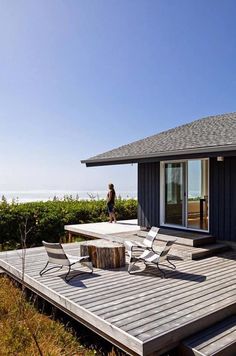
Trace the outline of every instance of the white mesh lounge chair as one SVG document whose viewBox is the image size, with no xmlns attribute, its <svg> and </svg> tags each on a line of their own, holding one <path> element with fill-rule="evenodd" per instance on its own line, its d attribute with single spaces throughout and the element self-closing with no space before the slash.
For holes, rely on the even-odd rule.
<svg viewBox="0 0 236 356">
<path fill-rule="evenodd" d="M 70 278 L 68 278 L 71 271 L 71 268 L 74 264 L 79 263 L 82 265 L 86 266 L 90 269 L 91 273 L 93 272 L 93 268 L 89 256 L 80 256 L 78 257 L 67 254 L 65 252 L 61 244 L 59 243 L 50 243 L 43 241 L 42 242 L 48 255 L 48 260 L 45 266 L 40 272 L 40 276 L 41 276 L 45 273 L 55 268 L 61 268 L 64 266 L 68 266 L 69 269 L 66 275 L 65 280 L 68 281 L 78 275 L 78 274 L 75 275 Z M 56 265 L 47 269 L 47 267 L 49 263 Z"/>
<path fill-rule="evenodd" d="M 168 255 L 169 251 L 173 244 L 173 243 L 177 240 L 173 239 L 170 241 L 166 241 L 160 252 L 156 252 L 152 249 L 145 249 L 139 256 L 135 256 L 133 253 L 131 244 L 127 249 L 130 259 L 129 263 L 128 272 L 130 273 L 135 263 L 139 261 L 143 261 L 146 265 L 152 264 L 155 264 L 163 277 L 165 278 L 165 273 L 164 271 L 160 269 L 159 264 L 161 264 L 165 261 L 167 261 L 175 270 L 176 266 L 169 260 Z"/>
<path fill-rule="evenodd" d="M 125 245 L 129 248 L 148 249 L 152 249 L 153 245 L 159 231 L 159 228 L 157 227 L 152 227 L 142 242 L 134 241 L 125 240 Z"/>
</svg>

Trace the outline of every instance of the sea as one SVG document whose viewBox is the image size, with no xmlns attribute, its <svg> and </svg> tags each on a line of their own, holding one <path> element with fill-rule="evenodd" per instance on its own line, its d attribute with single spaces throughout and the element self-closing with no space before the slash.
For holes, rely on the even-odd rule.
<svg viewBox="0 0 236 356">
<path fill-rule="evenodd" d="M 0 200 L 3 196 L 10 204 L 13 201 L 20 203 L 32 202 L 41 201 L 47 201 L 52 200 L 56 198 L 62 200 L 65 198 L 70 198 L 80 200 L 96 200 L 105 199 L 108 191 L 102 190 L 96 190 L 92 191 L 88 190 L 81 191 L 81 190 L 46 190 L 12 191 L 6 190 L 4 191 L 0 191 Z M 116 191 L 117 197 L 121 197 L 123 199 L 137 199 L 137 191 Z"/>
</svg>

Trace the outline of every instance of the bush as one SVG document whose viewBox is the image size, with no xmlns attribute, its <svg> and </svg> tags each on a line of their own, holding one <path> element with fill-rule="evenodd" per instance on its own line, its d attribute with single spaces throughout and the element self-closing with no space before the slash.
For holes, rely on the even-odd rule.
<svg viewBox="0 0 236 356">
<path fill-rule="evenodd" d="M 68 199 L 43 202 L 19 203 L 14 202 L 9 205 L 4 199 L 0 204 L 0 242 L 2 249 L 21 248 L 20 226 L 27 221 L 27 229 L 31 229 L 27 237 L 27 247 L 40 246 L 42 240 L 54 242 L 59 240 L 64 237 L 64 225 L 88 223 L 107 221 L 107 209 L 105 200 L 92 201 L 81 201 Z M 116 206 L 116 218 L 122 220 L 127 219 L 133 219 L 137 217 L 137 201 L 133 199 L 125 200 L 117 199 Z"/>
</svg>

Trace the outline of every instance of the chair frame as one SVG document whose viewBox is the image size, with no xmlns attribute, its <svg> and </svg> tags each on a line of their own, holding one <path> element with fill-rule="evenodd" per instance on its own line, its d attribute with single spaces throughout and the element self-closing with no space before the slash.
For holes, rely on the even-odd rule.
<svg viewBox="0 0 236 356">
<path fill-rule="evenodd" d="M 133 256 L 132 251 L 133 253 L 133 247 L 136 247 L 130 245 L 128 249 L 127 250 L 130 258 L 129 262 L 128 273 L 131 274 L 131 271 L 137 261 L 143 261 L 146 266 L 153 264 L 156 265 L 157 268 L 161 274 L 162 279 L 163 278 L 167 277 L 166 276 L 165 272 L 158 266 L 162 264 L 163 263 L 159 263 L 166 260 L 171 266 L 172 267 L 168 266 L 169 268 L 176 269 L 176 267 L 174 263 L 169 260 L 169 258 L 168 254 L 171 247 L 176 240 L 177 239 L 173 239 L 171 240 L 167 240 L 164 245 L 161 252 L 157 252 L 152 248 L 146 248 L 140 256 Z M 156 258 L 156 261 L 147 261 L 144 256 L 143 258 L 142 256 L 149 251 L 152 256 Z"/>
<path fill-rule="evenodd" d="M 51 270 L 56 268 L 59 270 L 66 266 L 69 268 L 67 273 L 65 277 L 65 281 L 67 282 L 71 280 L 73 278 L 83 273 L 83 272 L 78 273 L 72 277 L 68 278 L 71 271 L 72 266 L 78 263 L 89 268 L 92 271 L 89 273 L 93 273 L 93 267 L 89 256 L 82 256 L 78 257 L 70 255 L 66 253 L 65 252 L 62 245 L 59 243 L 51 243 L 43 241 L 41 242 L 44 246 L 48 255 L 48 260 L 46 264 L 42 270 L 39 273 L 40 277 L 46 273 Z M 53 257 L 53 252 L 51 256 L 50 257 L 50 252 L 46 249 L 49 248 L 55 248 L 55 251 L 60 251 L 60 258 Z M 47 268 L 47 267 L 50 263 L 57 265 L 49 268 Z M 65 262 L 60 264 L 59 260 L 62 259 L 60 260 Z M 55 262 L 56 259 L 58 259 L 58 262 Z"/>
<path fill-rule="evenodd" d="M 128 240 L 125 241 L 125 245 L 127 245 L 127 246 L 139 249 L 144 249 L 142 250 L 148 249 L 152 250 L 154 242 L 157 237 L 160 228 L 153 226 L 149 231 L 145 238 L 144 237 L 143 242 Z"/>
</svg>

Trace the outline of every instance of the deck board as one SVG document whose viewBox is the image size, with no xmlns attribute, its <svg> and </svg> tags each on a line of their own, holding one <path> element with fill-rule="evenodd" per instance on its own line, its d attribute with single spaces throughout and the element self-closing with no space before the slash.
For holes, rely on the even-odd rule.
<svg viewBox="0 0 236 356">
<path fill-rule="evenodd" d="M 168 311 L 173 312 L 172 307 L 176 307 L 180 304 L 187 302 L 188 300 L 200 297 L 200 295 L 204 293 L 203 286 L 200 292 L 196 293 L 193 289 L 187 292 L 179 294 L 177 298 L 173 292 L 171 299 L 169 295 L 165 300 L 164 303 L 161 303 L 161 299 L 164 297 L 154 298 L 150 299 L 141 305 L 139 304 L 135 306 L 138 307 L 138 312 L 132 308 L 131 304 L 129 307 L 130 308 L 122 309 L 122 314 L 114 315 L 116 316 L 110 317 L 106 316 L 107 320 L 111 322 L 120 327 L 124 325 L 128 326 L 128 324 L 132 323 L 139 320 L 141 314 L 143 318 L 156 313 L 160 310 L 160 304 L 163 308 L 163 306 L 168 305 Z M 228 280 L 220 286 L 218 285 L 216 290 L 218 290 L 222 287 L 232 287 L 231 279 Z M 124 320 L 124 311 L 126 317 Z M 205 289 L 209 288 L 207 285 Z M 194 298 L 192 295 L 194 291 Z M 214 284 L 218 284 L 217 282 Z"/>
<path fill-rule="evenodd" d="M 118 304 L 122 304 L 122 308 L 128 305 L 133 303 L 133 299 L 136 301 L 136 305 L 140 302 L 148 300 L 153 297 L 155 299 L 159 298 L 158 297 L 160 293 L 162 299 L 168 293 L 175 292 L 176 295 L 183 288 L 187 289 L 191 287 L 194 289 L 199 280 L 203 277 L 201 276 L 192 280 L 184 281 L 178 280 L 171 283 L 169 279 L 161 282 L 156 286 L 153 283 L 152 279 L 149 283 L 145 282 L 137 288 L 137 286 L 133 287 L 133 289 L 129 288 L 129 290 L 125 292 L 125 299 L 122 299 L 121 295 L 118 293 L 115 295 L 110 296 L 106 298 L 106 307 L 108 311 L 112 311 L 112 307 Z M 94 299 L 92 308 L 90 309 L 94 311 L 100 308 L 99 303 Z M 139 293 L 136 295 L 135 291 Z"/>
<path fill-rule="evenodd" d="M 147 355 L 152 352 L 160 352 L 175 346 L 182 340 L 205 325 L 211 325 L 215 320 L 219 320 L 226 314 L 236 310 L 236 252 L 228 252 L 221 256 L 216 256 L 198 261 L 175 261 L 177 267 L 176 271 L 166 269 L 168 279 L 161 279 L 155 268 L 144 269 L 142 264 L 137 264 L 137 269 L 130 276 L 127 272 L 127 265 L 123 268 L 112 270 L 94 269 L 94 274 L 84 273 L 67 283 L 63 279 L 67 271 L 66 269 L 39 276 L 39 272 L 45 265 L 47 258 L 44 247 L 27 249 L 25 271 L 25 281 L 28 287 L 101 335 L 133 355 Z M 12 276 L 21 280 L 22 259 L 20 251 L 0 252 L 0 266 Z M 79 253 L 78 243 L 65 244 L 65 251 L 75 255 Z M 87 268 L 78 266 L 78 270 L 85 273 Z"/>
<path fill-rule="evenodd" d="M 160 326 L 168 324 L 169 329 L 172 321 L 176 322 L 177 319 L 181 318 L 185 318 L 192 314 L 196 312 L 201 313 L 206 313 L 208 307 L 210 311 L 210 309 L 214 303 L 223 301 L 227 298 L 235 298 L 236 292 L 229 291 L 228 287 L 226 292 L 219 296 L 218 293 L 212 293 L 212 297 L 215 298 L 215 302 L 213 303 L 212 302 L 211 296 L 206 296 L 200 297 L 198 301 L 198 305 L 193 301 L 180 305 L 176 307 L 172 307 L 166 306 L 166 308 L 157 308 L 155 312 L 149 316 L 142 315 L 142 319 L 126 325 L 122 327 L 123 330 L 128 331 L 134 336 L 138 336 L 143 339 L 150 337 L 159 332 L 160 330 Z M 155 328 L 159 328 L 158 330 Z"/>
</svg>

